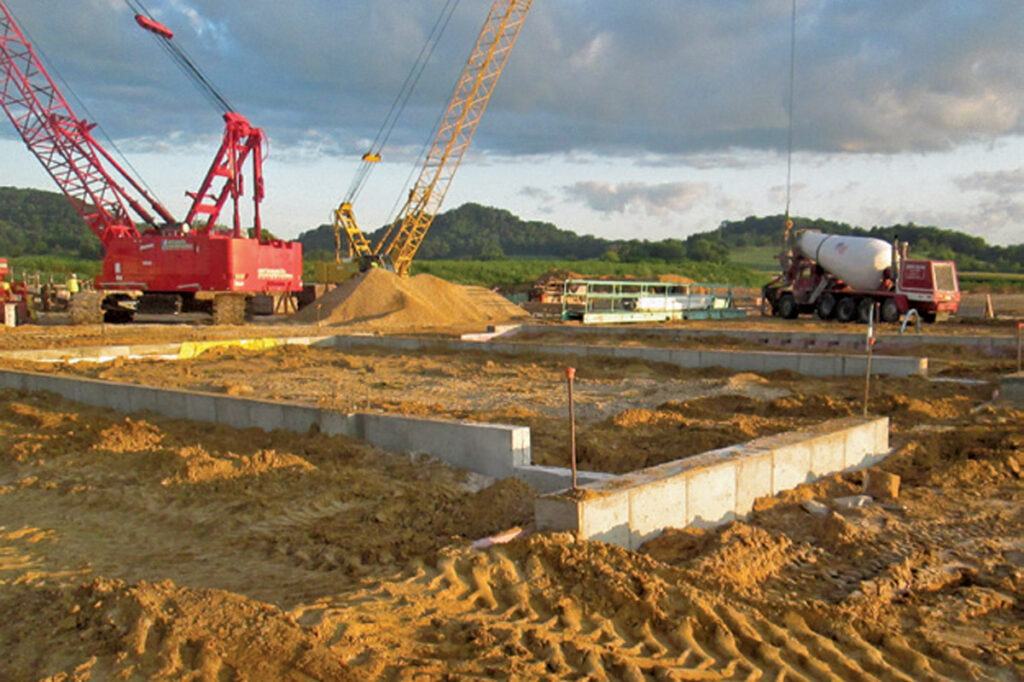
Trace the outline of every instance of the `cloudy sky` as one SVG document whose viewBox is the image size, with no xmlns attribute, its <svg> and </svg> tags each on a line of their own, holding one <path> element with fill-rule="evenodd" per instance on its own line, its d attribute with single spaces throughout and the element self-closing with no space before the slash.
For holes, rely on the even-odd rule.
<svg viewBox="0 0 1024 682">
<path fill-rule="evenodd" d="M 663 239 L 713 229 L 722 220 L 781 213 L 785 209 L 791 0 L 537 0 L 445 203 L 448 209 L 469 201 L 505 208 L 526 219 L 548 220 L 563 228 L 613 238 Z M 971 232 L 999 244 L 1024 243 L 1024 4 L 1019 0 L 797 0 L 792 187 L 792 213 L 868 226 L 910 221 Z M 271 137 L 264 224 L 287 238 L 324 222 L 342 197 L 447 0 L 144 0 L 236 108 Z M 186 211 L 184 191 L 196 188 L 219 143 L 221 118 L 117 0 L 2 0 L 70 90 L 66 94 L 79 116 L 96 121 L 176 215 Z M 491 4 L 489 0 L 462 0 L 355 209 L 365 230 L 389 220 L 418 170 L 415 159 L 429 140 Z M 0 185 L 55 187 L 4 120 L 0 124 Z"/>
</svg>

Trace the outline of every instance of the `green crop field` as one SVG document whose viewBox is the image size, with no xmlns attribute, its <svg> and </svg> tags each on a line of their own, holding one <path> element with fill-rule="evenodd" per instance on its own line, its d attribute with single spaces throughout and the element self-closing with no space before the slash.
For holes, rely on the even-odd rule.
<svg viewBox="0 0 1024 682">
<path fill-rule="evenodd" d="M 729 249 L 729 263 L 745 267 L 760 272 L 775 274 L 779 268 L 778 256 L 779 246 L 745 246 L 743 247 L 733 247 Z"/>
<path fill-rule="evenodd" d="M 1016 293 L 1024 291 L 1024 274 L 1016 273 L 996 273 L 967 271 L 959 273 L 960 285 L 962 291 L 985 293 L 1011 292 Z"/>
</svg>

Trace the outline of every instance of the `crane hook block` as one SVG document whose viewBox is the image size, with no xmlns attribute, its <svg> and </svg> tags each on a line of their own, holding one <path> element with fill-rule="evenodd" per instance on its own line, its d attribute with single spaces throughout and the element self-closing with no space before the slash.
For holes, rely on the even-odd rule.
<svg viewBox="0 0 1024 682">
<path fill-rule="evenodd" d="M 140 14 L 136 14 L 135 19 L 138 25 L 144 29 L 153 33 L 167 40 L 172 40 L 175 34 L 166 26 L 150 18 Z"/>
<path fill-rule="evenodd" d="M 368 152 L 362 156 L 362 161 L 369 163 L 376 163 L 381 161 L 381 155 L 378 153 Z"/>
</svg>

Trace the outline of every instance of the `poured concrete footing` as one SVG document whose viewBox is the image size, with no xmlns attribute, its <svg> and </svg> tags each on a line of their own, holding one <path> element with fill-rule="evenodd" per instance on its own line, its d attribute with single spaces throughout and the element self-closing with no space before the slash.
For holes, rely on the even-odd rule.
<svg viewBox="0 0 1024 682">
<path fill-rule="evenodd" d="M 563 491 L 536 499 L 535 518 L 539 529 L 576 532 L 581 539 L 599 540 L 634 549 L 669 527 L 713 526 L 746 516 L 752 509 L 755 500 L 831 474 L 868 467 L 882 460 L 888 453 L 888 418 L 847 418 L 826 422 L 815 428 L 770 436 L 580 486 L 577 491 Z"/>
<path fill-rule="evenodd" d="M 785 352 L 676 349 L 567 344 L 531 344 L 491 341 L 481 342 L 402 337 L 336 336 L 316 341 L 314 345 L 328 345 L 341 349 L 383 349 L 412 352 L 435 349 L 459 352 L 471 351 L 507 354 L 513 356 L 521 354 L 543 354 L 555 357 L 599 359 L 625 359 L 673 365 L 684 368 L 720 367 L 743 372 L 767 372 L 786 370 L 810 376 L 864 376 L 867 366 L 866 355 Z M 928 374 L 928 359 L 921 357 L 886 356 L 875 354 L 872 361 L 872 375 L 905 376 Z"/>
<path fill-rule="evenodd" d="M 0 387 L 32 391 L 48 391 L 87 405 L 109 408 L 126 414 L 146 410 L 172 418 L 225 424 L 237 428 L 258 428 L 268 431 L 279 429 L 305 433 L 313 429 L 328 435 L 341 435 L 365 441 L 387 451 L 429 454 L 456 467 L 497 478 L 512 477 L 531 464 L 529 427 L 409 417 L 374 413 L 343 413 L 302 404 L 242 398 L 201 392 L 167 389 L 90 379 L 24 372 L 0 371 Z"/>
<path fill-rule="evenodd" d="M 863 350 L 865 337 L 862 325 L 856 325 L 857 331 L 825 331 L 803 332 L 797 329 L 784 331 L 735 329 L 727 326 L 711 329 L 604 326 L 558 326 L 524 325 L 513 333 L 540 334 L 559 333 L 569 337 L 631 335 L 641 334 L 670 340 L 713 339 L 717 337 L 726 337 L 777 348 L 834 352 L 843 350 L 852 351 Z M 970 352 L 995 357 L 1016 353 L 1017 336 L 974 336 L 958 334 L 918 333 L 911 330 L 903 334 L 884 333 L 888 327 L 880 326 L 877 330 L 875 350 L 901 349 L 905 350 L 930 345 L 961 347 Z M 850 327 L 836 323 L 836 327 L 849 329 Z"/>
<path fill-rule="evenodd" d="M 1024 405 L 1024 372 L 1007 375 L 1000 377 L 1000 395 L 1002 398 L 1019 405 Z"/>
<path fill-rule="evenodd" d="M 741 372 L 768 372 L 786 370 L 810 376 L 863 376 L 866 370 L 866 356 L 862 354 L 846 354 L 651 348 L 569 344 L 529 344 L 494 341 L 472 341 L 431 338 L 352 335 L 198 342 L 143 345 L 116 345 L 66 349 L 1 351 L 0 358 L 41 362 L 109 361 L 118 358 L 134 359 L 141 358 L 184 359 L 192 358 L 211 348 L 228 346 L 255 349 L 284 345 L 299 345 L 336 348 L 344 350 L 362 349 L 413 352 L 434 351 L 499 353 L 513 356 L 528 353 L 567 358 L 624 359 L 673 365 L 684 368 L 720 367 Z M 925 375 L 928 369 L 928 358 L 876 355 L 872 359 L 872 374 L 894 376 Z"/>
</svg>

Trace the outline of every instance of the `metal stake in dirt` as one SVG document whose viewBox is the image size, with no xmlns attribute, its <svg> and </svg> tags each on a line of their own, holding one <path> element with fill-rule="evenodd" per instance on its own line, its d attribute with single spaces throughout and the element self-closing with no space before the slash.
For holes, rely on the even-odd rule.
<svg viewBox="0 0 1024 682">
<path fill-rule="evenodd" d="M 869 315 L 866 343 L 866 367 L 865 386 L 863 406 L 863 416 L 867 418 L 870 391 L 871 369 L 872 363 L 873 347 L 875 344 L 874 328 L 875 310 L 877 306 L 872 306 Z"/>
<path fill-rule="evenodd" d="M 576 370 L 572 367 L 567 367 L 566 371 L 568 395 L 570 438 L 571 478 L 571 486 L 572 490 L 577 490 L 577 470 L 575 420 L 573 385 Z"/>
</svg>

